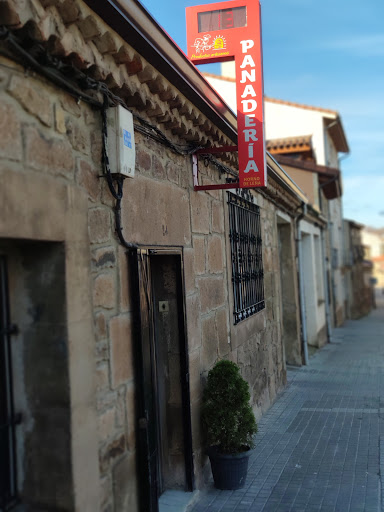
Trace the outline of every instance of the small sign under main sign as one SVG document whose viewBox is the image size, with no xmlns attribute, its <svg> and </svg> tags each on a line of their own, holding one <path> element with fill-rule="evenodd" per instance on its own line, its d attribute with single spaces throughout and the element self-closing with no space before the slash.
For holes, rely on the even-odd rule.
<svg viewBox="0 0 384 512">
<path fill-rule="evenodd" d="M 267 181 L 263 111 L 263 77 L 260 6 L 259 0 L 234 0 L 227 2 L 222 2 L 186 8 L 187 26 L 187 38 L 188 56 L 193 63 L 198 64 L 235 60 L 238 132 L 239 182 L 240 188 L 266 187 Z"/>
</svg>

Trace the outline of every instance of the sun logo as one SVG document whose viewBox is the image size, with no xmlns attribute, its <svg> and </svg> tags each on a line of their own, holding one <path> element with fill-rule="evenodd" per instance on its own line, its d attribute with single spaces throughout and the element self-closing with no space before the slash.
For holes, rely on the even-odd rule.
<svg viewBox="0 0 384 512">
<path fill-rule="evenodd" d="M 212 48 L 215 50 L 219 50 L 227 48 L 226 47 L 226 39 L 222 36 L 218 36 L 213 40 L 213 44 Z"/>
</svg>

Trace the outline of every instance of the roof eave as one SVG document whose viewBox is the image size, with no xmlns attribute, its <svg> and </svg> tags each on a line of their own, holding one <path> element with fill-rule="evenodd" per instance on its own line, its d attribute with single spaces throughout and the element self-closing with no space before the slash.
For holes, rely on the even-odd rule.
<svg viewBox="0 0 384 512">
<path fill-rule="evenodd" d="M 140 48 L 140 54 L 150 63 L 155 64 L 156 68 L 210 119 L 233 141 L 237 143 L 237 121 L 235 115 L 209 83 L 205 80 L 197 68 L 189 61 L 184 53 L 148 12 L 138 0 L 106 0 L 102 2 L 95 2 L 91 0 L 84 0 L 87 5 L 95 12 L 129 44 L 136 48 Z"/>
<path fill-rule="evenodd" d="M 326 118 L 326 124 L 329 126 L 328 131 L 331 137 L 334 142 L 336 150 L 342 153 L 349 153 L 350 151 L 346 136 L 342 124 L 341 118 L 338 114 L 335 119 L 330 118 Z"/>
</svg>

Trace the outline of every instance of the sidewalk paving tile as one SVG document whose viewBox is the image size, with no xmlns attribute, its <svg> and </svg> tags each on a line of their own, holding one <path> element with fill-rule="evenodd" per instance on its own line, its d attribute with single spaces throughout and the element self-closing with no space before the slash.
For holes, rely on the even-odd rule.
<svg viewBox="0 0 384 512">
<path fill-rule="evenodd" d="M 378 308 L 369 315 L 357 321 L 348 321 L 341 327 L 332 331 L 332 341 L 311 358 L 308 366 L 298 368 L 288 367 L 288 385 L 259 423 L 259 431 L 256 437 L 256 448 L 249 462 L 249 471 L 245 487 L 236 491 L 217 491 L 212 487 L 201 493 L 198 501 L 190 512 L 384 512 L 384 498 L 381 490 L 384 471 L 384 304 L 378 300 Z"/>
</svg>

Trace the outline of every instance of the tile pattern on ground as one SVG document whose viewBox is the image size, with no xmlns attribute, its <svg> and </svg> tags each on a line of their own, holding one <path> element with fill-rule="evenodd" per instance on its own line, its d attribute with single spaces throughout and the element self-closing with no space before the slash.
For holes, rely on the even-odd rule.
<svg viewBox="0 0 384 512">
<path fill-rule="evenodd" d="M 236 491 L 220 491 L 210 487 L 201 497 L 191 512 L 376 512 L 384 509 L 384 499 L 381 494 L 381 476 L 384 470 L 384 314 L 383 303 L 378 302 L 378 309 L 359 321 L 349 321 L 341 328 L 335 329 L 332 334 L 332 342 L 316 353 L 307 367 L 289 369 L 287 387 L 259 423 L 259 432 L 256 438 L 256 448 L 251 458 L 247 480 L 244 488 Z"/>
</svg>

